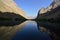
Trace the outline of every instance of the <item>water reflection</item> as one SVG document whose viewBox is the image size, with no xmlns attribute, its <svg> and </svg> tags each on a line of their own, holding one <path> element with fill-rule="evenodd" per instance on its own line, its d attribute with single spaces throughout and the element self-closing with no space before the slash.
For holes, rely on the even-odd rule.
<svg viewBox="0 0 60 40">
<path fill-rule="evenodd" d="M 19 25 L 11 26 L 0 26 L 0 40 L 11 40 L 11 37 L 13 37 L 17 31 L 21 30 L 24 26 L 26 23 L 24 22 Z"/>
<path fill-rule="evenodd" d="M 27 20 L 27 21 L 24 22 L 18 25 L 12 26 L 1 26 L 0 29 L 0 40 L 60 40 L 60 33 L 59 32 L 60 28 L 56 28 L 56 26 L 55 25 L 51 25 L 49 22 L 49 24 L 41 22 L 36 21 L 38 22 L 32 21 Z"/>
<path fill-rule="evenodd" d="M 47 32 L 52 39 L 53 40 L 60 40 L 60 26 L 57 24 L 45 22 L 41 22 L 37 21 L 37 25 L 39 30 L 42 32 Z"/>
<path fill-rule="evenodd" d="M 26 24 L 22 30 L 18 31 L 14 37 L 13 36 L 12 40 L 51 40 L 51 39 L 47 32 L 45 33 L 43 33 L 38 30 L 37 23 L 34 21 L 25 21 Z"/>
</svg>

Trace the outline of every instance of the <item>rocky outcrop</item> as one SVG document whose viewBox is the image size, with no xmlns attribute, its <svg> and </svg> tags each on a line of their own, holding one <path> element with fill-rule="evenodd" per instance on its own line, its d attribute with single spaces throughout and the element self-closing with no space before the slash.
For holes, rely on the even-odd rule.
<svg viewBox="0 0 60 40">
<path fill-rule="evenodd" d="M 0 0 L 0 11 L 5 12 L 13 12 L 22 16 L 27 19 L 27 17 L 24 12 L 25 11 L 23 11 L 20 9 L 19 8 L 13 0 Z"/>
<path fill-rule="evenodd" d="M 53 2 L 49 5 L 52 6 L 52 10 L 53 9 L 57 7 L 60 6 L 60 0 L 53 0 Z"/>
<path fill-rule="evenodd" d="M 50 10 L 52 11 L 47 11 L 46 13 L 40 14 L 39 15 L 37 18 L 38 19 L 50 19 L 54 18 L 52 19 L 59 18 L 60 18 L 60 6 L 57 7 L 57 8 Z"/>
<path fill-rule="evenodd" d="M 39 10 L 39 13 L 42 14 L 48 11 L 47 10 L 46 8 L 41 8 L 41 10 Z"/>
<path fill-rule="evenodd" d="M 49 7 L 40 9 L 38 12 L 38 16 L 37 17 L 38 19 L 43 18 L 54 18 L 59 16 L 57 15 L 60 15 L 59 11 L 60 13 L 59 8 L 60 10 L 60 0 L 54 0 L 50 5 Z"/>
</svg>

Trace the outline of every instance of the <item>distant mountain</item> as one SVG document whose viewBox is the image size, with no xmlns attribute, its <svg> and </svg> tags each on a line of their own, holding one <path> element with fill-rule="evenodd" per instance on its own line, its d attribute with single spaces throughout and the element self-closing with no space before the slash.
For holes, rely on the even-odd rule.
<svg viewBox="0 0 60 40">
<path fill-rule="evenodd" d="M 25 13 L 23 13 L 25 12 L 20 9 L 19 8 L 13 0 L 0 0 L 0 11 L 3 12 L 13 12 L 22 16 L 27 19 L 27 17 Z"/>
<path fill-rule="evenodd" d="M 38 19 L 45 18 L 53 18 L 58 17 L 59 14 L 60 16 L 60 0 L 54 0 L 50 5 L 49 7 L 40 9 L 38 12 L 38 16 L 37 17 Z"/>
</svg>

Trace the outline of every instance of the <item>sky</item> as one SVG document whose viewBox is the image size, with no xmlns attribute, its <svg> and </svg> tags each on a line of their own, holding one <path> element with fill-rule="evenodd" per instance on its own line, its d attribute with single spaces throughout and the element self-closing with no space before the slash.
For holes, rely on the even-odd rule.
<svg viewBox="0 0 60 40">
<path fill-rule="evenodd" d="M 45 8 L 49 6 L 52 2 L 54 0 L 14 0 L 18 7 L 19 5 L 20 9 L 21 9 L 25 12 L 28 17 L 36 17 L 38 13 L 38 12 L 42 7 L 46 7 Z"/>
</svg>

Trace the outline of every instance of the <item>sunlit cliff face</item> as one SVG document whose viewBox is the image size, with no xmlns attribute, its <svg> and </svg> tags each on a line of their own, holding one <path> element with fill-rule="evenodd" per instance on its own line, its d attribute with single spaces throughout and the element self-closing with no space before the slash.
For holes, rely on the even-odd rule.
<svg viewBox="0 0 60 40">
<path fill-rule="evenodd" d="M 57 8 L 55 7 L 60 6 L 60 0 L 53 0 L 53 8 Z"/>
<path fill-rule="evenodd" d="M 0 11 L 5 12 L 13 12 L 18 14 L 22 16 L 27 19 L 27 17 L 25 13 L 23 13 L 25 12 L 21 10 L 16 4 L 13 0 L 0 0 Z"/>
</svg>

